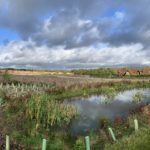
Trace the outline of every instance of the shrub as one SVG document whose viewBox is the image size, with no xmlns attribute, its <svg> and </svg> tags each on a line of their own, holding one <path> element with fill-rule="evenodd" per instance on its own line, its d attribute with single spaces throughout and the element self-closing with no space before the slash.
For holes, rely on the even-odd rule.
<svg viewBox="0 0 150 150">
<path fill-rule="evenodd" d="M 73 147 L 73 150 L 84 150 L 85 148 L 85 144 L 84 139 L 80 137 L 80 138 L 77 139 Z"/>
<path fill-rule="evenodd" d="M 138 103 L 142 102 L 144 99 L 144 97 L 142 93 L 138 92 L 133 96 L 133 102 Z"/>
</svg>

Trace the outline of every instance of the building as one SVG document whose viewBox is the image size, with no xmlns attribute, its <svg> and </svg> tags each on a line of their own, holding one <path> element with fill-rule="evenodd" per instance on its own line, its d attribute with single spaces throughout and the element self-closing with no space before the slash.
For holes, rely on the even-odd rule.
<svg viewBox="0 0 150 150">
<path fill-rule="evenodd" d="M 144 68 L 142 71 L 142 75 L 150 75 L 150 68 Z"/>
</svg>

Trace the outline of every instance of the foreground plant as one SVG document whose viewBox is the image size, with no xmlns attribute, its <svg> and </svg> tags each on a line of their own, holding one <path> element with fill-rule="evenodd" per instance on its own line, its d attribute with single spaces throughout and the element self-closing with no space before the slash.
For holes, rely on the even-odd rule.
<svg viewBox="0 0 150 150">
<path fill-rule="evenodd" d="M 146 127 L 141 129 L 136 133 L 135 133 L 128 137 L 127 136 L 122 139 L 115 144 L 106 144 L 104 150 L 122 150 L 120 149 L 127 150 L 149 150 L 150 148 L 150 127 L 148 126 Z"/>
<path fill-rule="evenodd" d="M 78 114 L 76 109 L 72 106 L 67 105 L 63 103 L 64 98 L 69 100 L 70 97 L 77 96 L 95 94 L 101 94 L 108 97 L 111 101 L 115 95 L 115 93 L 121 91 L 136 88 L 146 87 L 150 87 L 149 82 L 131 82 L 106 83 L 100 84 L 96 80 L 94 84 L 93 81 L 89 83 L 87 82 L 81 82 L 81 80 L 77 81 L 77 79 L 73 82 L 68 81 L 67 83 L 62 80 L 62 82 L 57 79 L 60 86 L 54 87 L 47 85 L 20 84 L 0 84 L 0 96 L 2 99 L 2 103 L 3 107 L 0 107 L 4 110 L 4 114 L 0 116 L 2 117 L 1 122 L 4 135 L 9 134 L 14 141 L 16 138 L 17 143 L 27 146 L 27 149 L 33 149 L 38 150 L 41 144 L 41 140 L 43 137 L 49 140 L 50 146 L 47 148 L 50 150 L 62 150 L 64 145 L 70 147 L 67 149 L 79 148 L 83 146 L 85 141 L 77 140 L 75 143 L 75 137 L 71 142 L 71 136 L 68 136 L 68 126 L 74 118 Z M 98 138 L 99 132 L 93 137 L 93 140 L 91 136 L 91 143 L 92 149 L 96 150 L 96 147 L 103 146 L 106 142 L 102 139 L 98 139 L 95 144 L 96 135 Z M 116 137 L 120 137 L 120 131 L 122 131 L 121 133 L 127 132 L 127 129 L 123 129 L 118 127 L 118 129 L 115 129 Z M 60 135 L 56 136 L 58 130 L 64 134 Z M 131 133 L 129 130 L 129 134 Z"/>
<path fill-rule="evenodd" d="M 61 103 L 54 100 L 49 96 L 45 94 L 36 94 L 31 97 L 26 104 L 26 117 L 31 120 L 34 120 L 36 123 L 36 127 L 40 126 L 41 125 L 47 128 L 49 127 L 58 126 L 68 125 L 71 121 L 73 118 L 77 116 L 77 109 L 72 106 Z"/>
<path fill-rule="evenodd" d="M 141 92 L 137 92 L 133 97 L 133 102 L 140 104 L 138 103 L 140 103 L 144 100 L 144 96 Z"/>
</svg>

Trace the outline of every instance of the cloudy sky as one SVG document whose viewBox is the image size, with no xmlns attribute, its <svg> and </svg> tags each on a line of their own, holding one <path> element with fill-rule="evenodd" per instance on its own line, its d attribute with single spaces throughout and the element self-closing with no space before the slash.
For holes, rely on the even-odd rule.
<svg viewBox="0 0 150 150">
<path fill-rule="evenodd" d="M 115 66 L 150 65 L 150 0 L 69 0 L 0 0 L 0 67 L 39 68 L 57 69 L 80 68 L 89 68 L 107 66 Z"/>
</svg>

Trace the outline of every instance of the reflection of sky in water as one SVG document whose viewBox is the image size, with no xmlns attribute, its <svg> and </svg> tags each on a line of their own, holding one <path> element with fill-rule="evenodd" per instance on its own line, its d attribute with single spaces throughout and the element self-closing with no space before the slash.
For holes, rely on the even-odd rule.
<svg viewBox="0 0 150 150">
<path fill-rule="evenodd" d="M 126 116 L 130 110 L 138 106 L 140 104 L 136 104 L 132 102 L 133 96 L 138 92 L 142 93 L 144 95 L 144 99 L 143 103 L 148 102 L 150 102 L 150 89 L 144 89 L 146 90 L 140 89 L 136 90 L 136 89 L 133 90 L 127 91 L 119 93 L 114 99 L 111 103 L 107 104 L 104 103 L 105 99 L 103 96 L 92 96 L 85 98 L 77 98 L 71 99 L 73 100 L 68 103 L 76 107 L 80 113 L 80 117 L 77 119 L 73 121 L 71 129 L 73 134 L 77 135 L 80 134 L 84 134 L 87 130 L 96 129 L 98 125 L 99 119 L 105 117 L 113 120 L 116 117 L 122 116 Z"/>
<path fill-rule="evenodd" d="M 139 92 L 145 96 L 143 97 L 150 97 L 150 93 L 149 95 L 150 90 L 149 89 L 143 90 L 145 89 L 137 89 L 139 90 L 134 89 L 130 91 L 126 91 L 117 95 L 115 98 L 117 100 L 124 101 L 125 102 L 129 102 L 130 101 L 131 102 L 133 98 L 132 97 L 138 92 Z"/>
</svg>

